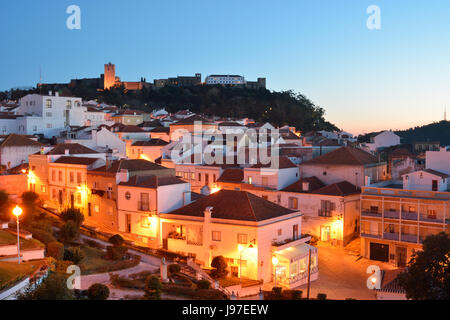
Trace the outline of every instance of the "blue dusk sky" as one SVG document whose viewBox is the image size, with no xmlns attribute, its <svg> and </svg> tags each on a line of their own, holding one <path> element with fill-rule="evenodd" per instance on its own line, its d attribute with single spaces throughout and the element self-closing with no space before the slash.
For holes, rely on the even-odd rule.
<svg viewBox="0 0 450 320">
<path fill-rule="evenodd" d="M 326 110 L 326 118 L 344 130 L 357 133 L 386 129 L 401 129 L 442 120 L 445 106 L 450 104 L 450 0 L 421 1 L 405 0 L 283 0 L 279 1 L 251 0 L 166 0 L 162 1 L 146 0 L 111 1 L 103 0 L 2 0 L 0 4 L 0 27 L 2 44 L 0 48 L 0 91 L 19 86 L 36 86 L 41 68 L 44 83 L 67 82 L 72 78 L 97 77 L 103 72 L 103 65 L 110 61 L 116 65 L 116 74 L 126 81 L 136 81 L 145 76 L 148 82 L 156 78 L 202 73 L 203 78 L 210 73 L 241 74 L 248 80 L 266 76 L 268 89 L 300 92 Z M 66 27 L 67 7 L 74 4 L 81 8 L 81 30 L 70 30 Z M 369 30 L 365 24 L 370 15 L 365 12 L 369 5 L 377 5 L 381 10 L 381 30 Z"/>
</svg>

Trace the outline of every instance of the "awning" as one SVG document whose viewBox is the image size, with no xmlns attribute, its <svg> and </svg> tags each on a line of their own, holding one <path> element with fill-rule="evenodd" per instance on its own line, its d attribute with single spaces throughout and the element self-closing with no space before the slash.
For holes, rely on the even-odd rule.
<svg viewBox="0 0 450 320">
<path fill-rule="evenodd" d="M 298 260 L 309 255 L 309 250 L 311 250 L 311 254 L 316 254 L 317 252 L 317 248 L 312 246 L 305 243 L 295 246 L 289 247 L 285 249 L 278 251 L 275 252 L 275 255 L 279 256 L 290 261 L 291 262 L 295 260 Z"/>
</svg>

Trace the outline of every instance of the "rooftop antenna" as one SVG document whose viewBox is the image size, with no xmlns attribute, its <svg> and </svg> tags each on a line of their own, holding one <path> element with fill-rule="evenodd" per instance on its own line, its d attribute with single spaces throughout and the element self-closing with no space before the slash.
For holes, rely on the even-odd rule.
<svg viewBox="0 0 450 320">
<path fill-rule="evenodd" d="M 444 109 L 444 121 L 447 121 L 446 108 L 445 106 Z"/>
<path fill-rule="evenodd" d="M 40 94 L 42 94 L 42 69 L 40 65 L 39 70 L 40 74 L 39 83 Z"/>
</svg>

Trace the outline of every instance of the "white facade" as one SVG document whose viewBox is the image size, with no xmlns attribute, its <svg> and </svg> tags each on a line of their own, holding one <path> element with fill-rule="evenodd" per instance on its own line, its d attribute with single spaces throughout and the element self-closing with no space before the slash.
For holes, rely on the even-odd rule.
<svg viewBox="0 0 450 320">
<path fill-rule="evenodd" d="M 437 151 L 427 151 L 426 154 L 426 169 L 431 169 L 450 175 L 450 147 L 444 147 Z"/>
<path fill-rule="evenodd" d="M 383 132 L 373 137 L 371 143 L 366 144 L 370 151 L 375 151 L 379 148 L 382 147 L 386 147 L 398 145 L 400 144 L 400 137 L 391 131 L 383 131 Z"/>
<path fill-rule="evenodd" d="M 258 187 L 263 187 L 278 190 L 280 190 L 290 185 L 299 180 L 299 167 L 294 167 L 292 168 L 281 169 L 259 168 L 244 168 L 244 182 Z"/>
<path fill-rule="evenodd" d="M 243 76 L 235 75 L 211 75 L 207 77 L 206 76 L 205 83 L 208 85 L 213 85 L 218 84 L 225 85 L 229 84 L 232 85 L 245 84 L 245 80 Z"/>
</svg>

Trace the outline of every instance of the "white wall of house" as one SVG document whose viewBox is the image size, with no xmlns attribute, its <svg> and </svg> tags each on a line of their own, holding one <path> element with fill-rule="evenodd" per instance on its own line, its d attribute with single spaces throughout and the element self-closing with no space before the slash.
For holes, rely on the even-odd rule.
<svg viewBox="0 0 450 320">
<path fill-rule="evenodd" d="M 258 168 L 244 168 L 244 182 L 259 187 L 267 187 L 273 189 L 279 190 L 284 188 L 290 185 L 299 179 L 299 170 L 298 166 L 293 168 L 280 169 Z"/>
<path fill-rule="evenodd" d="M 426 154 L 426 168 L 428 169 L 432 169 L 450 175 L 450 147 L 445 147 L 447 148 L 441 148 L 440 151 L 427 151 Z"/>
<path fill-rule="evenodd" d="M 404 175 L 403 176 L 403 189 L 410 190 L 427 190 L 432 191 L 432 185 L 434 180 L 437 185 L 437 191 L 448 191 L 448 183 L 450 178 L 443 179 L 439 176 L 434 175 L 424 171 L 417 171 Z"/>
<path fill-rule="evenodd" d="M 14 146 L 12 147 L 8 147 L 0 148 L 0 164 L 4 165 L 8 168 L 12 168 L 17 166 L 23 163 L 28 163 L 28 155 L 41 151 L 39 146 Z"/>
<path fill-rule="evenodd" d="M 18 123 L 17 119 L 2 119 L 1 115 L 0 118 L 0 135 L 5 135 L 13 133 L 18 133 Z"/>
<path fill-rule="evenodd" d="M 391 131 L 383 131 L 383 132 L 374 137 L 373 138 L 373 142 L 367 144 L 367 145 L 371 151 L 375 151 L 378 148 L 383 147 L 387 147 L 397 145 L 401 144 L 400 143 L 400 137 Z"/>
</svg>

